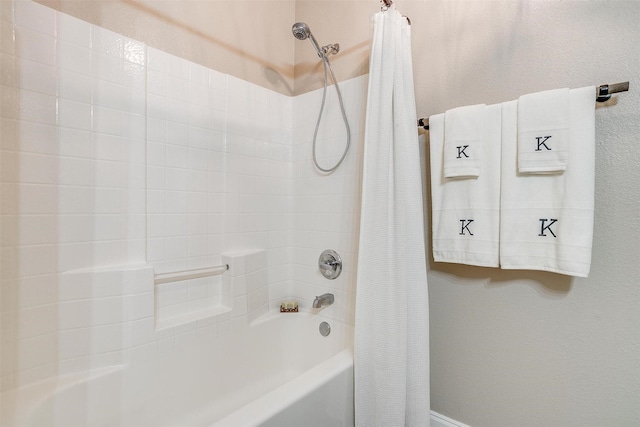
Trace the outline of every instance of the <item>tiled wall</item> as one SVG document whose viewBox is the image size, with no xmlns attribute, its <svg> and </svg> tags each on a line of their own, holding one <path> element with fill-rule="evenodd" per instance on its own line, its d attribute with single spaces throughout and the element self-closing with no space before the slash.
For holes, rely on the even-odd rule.
<svg viewBox="0 0 640 427">
<path fill-rule="evenodd" d="M 297 298 L 303 310 L 309 310 L 314 296 L 330 291 L 336 294 L 336 304 L 319 312 L 323 316 L 352 322 L 357 248 L 361 144 L 366 78 L 341 83 L 352 129 L 352 146 L 343 166 L 330 176 L 316 172 L 311 162 L 311 140 L 322 91 L 291 98 L 194 64 L 29 1 L 2 2 L 1 86 L 2 90 L 0 171 L 2 179 L 1 204 L 0 381 L 2 390 L 73 371 L 148 360 L 177 347 L 240 330 L 252 320 L 277 307 L 282 299 Z M 251 260 L 252 270 L 219 277 L 153 286 L 150 265 L 156 273 L 215 265 L 240 255 Z M 335 94 L 331 89 L 318 141 L 323 160 L 340 153 L 344 130 Z M 323 278 L 317 270 L 317 257 L 326 248 L 336 249 L 344 259 L 343 275 L 333 282 Z M 232 312 L 216 316 L 206 315 L 208 309 L 230 304 Z"/>
<path fill-rule="evenodd" d="M 319 90 L 295 97 L 293 118 L 292 141 L 294 177 L 292 190 L 294 207 L 293 238 L 294 256 L 292 260 L 293 276 L 297 296 L 309 307 L 315 296 L 328 292 L 335 293 L 335 304 L 323 310 L 323 315 L 350 323 L 354 323 L 355 290 L 359 228 L 361 174 L 367 85 L 368 79 L 364 76 L 340 83 L 347 117 L 351 131 L 351 145 L 345 159 L 336 171 L 330 174 L 321 173 L 314 167 L 312 158 L 313 134 L 320 108 L 323 90 Z M 316 142 L 318 161 L 323 168 L 331 167 L 339 160 L 345 146 L 345 127 L 335 89 L 331 86 L 327 92 L 326 104 Z M 339 253 L 343 262 L 342 274 L 334 280 L 328 280 L 321 275 L 317 266 L 319 255 L 326 249 L 333 249 Z"/>
</svg>

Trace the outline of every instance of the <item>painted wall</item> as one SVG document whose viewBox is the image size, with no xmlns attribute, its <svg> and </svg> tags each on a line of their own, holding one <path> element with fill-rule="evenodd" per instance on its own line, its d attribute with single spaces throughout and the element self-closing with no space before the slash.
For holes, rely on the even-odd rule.
<svg viewBox="0 0 640 427">
<path fill-rule="evenodd" d="M 640 42 L 637 20 L 640 14 L 639 2 L 573 1 L 563 2 L 511 1 L 397 1 L 398 9 L 412 19 L 413 54 L 418 118 L 458 106 L 506 101 L 532 91 L 630 81 L 631 91 L 616 97 L 596 110 L 596 209 L 591 272 L 588 279 L 578 279 L 550 273 L 500 270 L 429 262 L 431 341 L 432 409 L 474 427 L 519 426 L 630 426 L 640 424 L 640 292 L 637 281 L 640 276 L 640 224 L 637 218 L 640 202 L 636 189 L 640 176 L 640 153 L 635 149 L 640 133 L 640 59 L 634 47 Z"/>
</svg>

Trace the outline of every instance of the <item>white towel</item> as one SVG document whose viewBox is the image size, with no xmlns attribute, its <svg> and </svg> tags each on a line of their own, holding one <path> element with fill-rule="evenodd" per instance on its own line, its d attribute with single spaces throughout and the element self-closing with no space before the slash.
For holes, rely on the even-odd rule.
<svg viewBox="0 0 640 427">
<path fill-rule="evenodd" d="M 429 123 L 432 204 L 432 230 L 433 254 L 435 262 L 448 262 L 491 267 L 498 267 L 499 263 L 500 154 L 501 138 L 501 104 L 483 107 L 483 131 L 481 141 L 482 174 L 474 179 L 462 179 L 448 178 L 444 176 L 441 159 L 444 146 L 445 116 L 441 114 L 430 117 Z"/>
<path fill-rule="evenodd" d="M 586 277 L 590 270 L 594 210 L 595 110 L 594 99 L 595 87 L 590 87 L 570 90 L 570 137 L 568 143 L 568 153 L 571 160 L 563 174 L 518 174 L 517 159 L 517 116 L 518 102 L 514 101 L 503 104 L 502 133 L 502 178 L 500 226 L 500 262 L 503 269 L 525 269 L 550 271 L 575 276 Z"/>
<path fill-rule="evenodd" d="M 479 176 L 481 169 L 482 149 L 481 145 L 485 104 L 481 104 L 450 109 L 445 112 L 445 125 L 444 134 L 445 148 L 443 156 L 444 168 L 444 176 L 448 178 L 453 177 L 475 177 Z"/>
<path fill-rule="evenodd" d="M 522 173 L 560 173 L 566 169 L 568 157 L 570 110 L 569 89 L 563 88 L 524 95 L 519 98 L 518 105 L 518 170 Z"/>
</svg>

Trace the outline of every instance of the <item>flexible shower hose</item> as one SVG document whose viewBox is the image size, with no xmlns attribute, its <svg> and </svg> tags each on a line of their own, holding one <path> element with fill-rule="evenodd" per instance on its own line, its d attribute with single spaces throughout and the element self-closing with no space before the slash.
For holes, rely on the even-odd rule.
<svg viewBox="0 0 640 427">
<path fill-rule="evenodd" d="M 313 139 L 313 160 L 316 167 L 321 171 L 327 173 L 333 172 L 338 168 L 345 158 L 350 146 L 350 138 L 351 140 L 350 128 L 348 122 L 340 89 L 331 65 L 326 53 L 327 52 L 323 52 L 322 57 L 324 76 L 324 87 L 322 101 L 320 110 L 315 128 Z M 319 165 L 316 154 L 316 143 L 317 135 L 321 120 L 325 104 L 328 83 L 327 66 L 328 66 L 332 78 L 335 85 L 341 109 L 341 111 L 347 134 L 347 141 L 344 152 L 338 162 L 332 168 L 324 168 Z"/>
</svg>

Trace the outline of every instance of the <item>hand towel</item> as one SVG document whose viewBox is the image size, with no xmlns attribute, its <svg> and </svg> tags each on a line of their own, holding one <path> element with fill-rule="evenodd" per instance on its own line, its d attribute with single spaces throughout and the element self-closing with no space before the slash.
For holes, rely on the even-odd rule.
<svg viewBox="0 0 640 427">
<path fill-rule="evenodd" d="M 429 123 L 432 206 L 432 231 L 433 253 L 435 262 L 448 262 L 490 267 L 499 267 L 499 223 L 500 177 L 501 115 L 501 104 L 483 107 L 483 130 L 479 147 L 482 160 L 482 174 L 475 179 L 446 178 L 444 173 L 441 159 L 445 148 L 444 139 L 446 117 L 442 114 L 430 117 Z"/>
<path fill-rule="evenodd" d="M 519 98 L 517 118 L 518 122 L 518 171 L 522 173 L 562 173 L 566 168 L 568 160 L 569 126 L 570 116 L 569 89 L 563 88 L 524 95 Z"/>
<path fill-rule="evenodd" d="M 443 158 L 444 166 L 444 176 L 448 178 L 455 177 L 476 177 L 480 175 L 482 150 L 481 144 L 485 104 L 480 104 L 452 109 L 445 112 L 445 123 L 444 136 L 445 146 Z"/>
<path fill-rule="evenodd" d="M 500 262 L 503 269 L 525 269 L 550 271 L 573 276 L 586 277 L 590 271 L 594 208 L 595 120 L 595 103 L 593 97 L 596 88 L 592 87 L 570 90 L 570 109 L 568 153 L 571 160 L 562 174 L 524 174 L 518 172 L 517 159 L 517 117 L 518 101 L 503 104 L 502 131 L 502 164 L 500 230 Z"/>
</svg>

